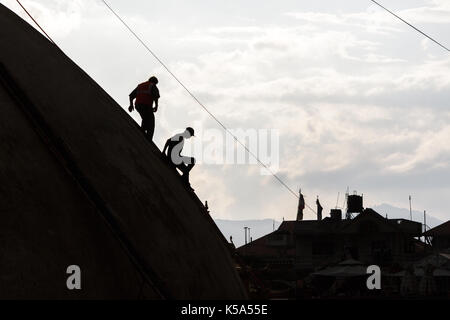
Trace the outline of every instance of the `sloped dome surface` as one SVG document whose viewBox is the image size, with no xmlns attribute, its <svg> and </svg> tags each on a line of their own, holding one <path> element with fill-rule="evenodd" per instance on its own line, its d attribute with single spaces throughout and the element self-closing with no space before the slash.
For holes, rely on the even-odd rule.
<svg viewBox="0 0 450 320">
<path fill-rule="evenodd" d="M 147 141 L 136 124 L 114 100 L 69 58 L 32 27 L 5 7 L 0 5 L 0 289 L 1 298 L 118 298 L 239 299 L 247 297 L 233 265 L 225 240 L 195 194 L 186 190 L 178 176 L 162 161 L 160 152 L 154 144 Z M 68 290 L 66 286 L 66 267 L 77 264 L 81 270 L 82 290 Z"/>
</svg>

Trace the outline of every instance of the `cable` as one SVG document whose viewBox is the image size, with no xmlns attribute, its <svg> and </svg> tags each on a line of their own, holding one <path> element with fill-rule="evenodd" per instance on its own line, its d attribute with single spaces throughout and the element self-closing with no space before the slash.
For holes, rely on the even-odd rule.
<svg viewBox="0 0 450 320">
<path fill-rule="evenodd" d="M 385 7 L 376 1 L 374 0 L 369 0 L 380 7 L 392 15 L 406 24 L 415 30 L 429 39 L 447 51 L 450 52 L 450 49 L 449 49 L 445 46 L 436 40 L 419 29 L 396 14 Z"/>
<path fill-rule="evenodd" d="M 209 111 L 207 107 L 190 91 L 183 83 L 167 66 L 146 44 L 131 28 L 112 8 L 105 0 L 101 0 L 114 15 L 133 35 L 161 65 L 181 86 L 212 118 L 223 128 L 225 132 L 232 136 L 234 140 L 244 148 L 249 155 L 250 155 L 274 177 L 282 185 L 291 193 L 297 198 L 300 197 L 275 173 L 265 164 L 243 143 L 233 134 L 229 130 L 213 113 Z M 308 208 L 315 213 L 316 213 L 312 208 L 305 203 Z"/>
<path fill-rule="evenodd" d="M 198 99 L 155 53 L 147 45 L 132 29 L 115 11 L 105 0 L 101 0 L 105 5 L 114 15 L 133 35 L 144 47 L 161 65 L 181 86 L 215 121 L 223 128 L 225 132 L 232 136 L 234 140 L 244 148 L 249 155 L 250 155 L 276 179 L 283 186 L 298 199 L 299 197 L 282 179 L 265 164 L 243 143 L 233 134 L 229 130 L 213 113 L 209 111 L 207 107 Z M 371 1 L 391 14 L 423 35 L 437 44 L 446 50 L 450 52 L 450 50 L 433 38 L 400 17 L 374 0 Z M 305 203 L 305 206 L 313 212 L 317 214 L 310 206 Z"/>
<path fill-rule="evenodd" d="M 47 146 L 59 160 L 67 171 L 74 179 L 84 192 L 87 197 L 93 204 L 105 220 L 108 227 L 134 266 L 144 279 L 144 283 L 148 283 L 156 293 L 158 295 L 163 298 L 172 298 L 171 294 L 167 290 L 163 282 L 134 247 L 120 228 L 115 220 L 114 215 L 108 207 L 105 202 L 92 184 L 79 167 L 62 139 L 53 132 L 46 122 L 44 118 L 12 79 L 4 66 L 0 62 L 0 80 L 8 85 L 5 87 L 15 101 L 21 106 L 25 113 L 39 130 L 38 134 Z M 18 0 L 16 0 L 23 9 L 39 28 L 55 46 L 59 49 L 57 45 L 45 31 Z M 140 292 L 142 292 L 142 284 Z"/>
<path fill-rule="evenodd" d="M 299 197 L 288 185 L 265 164 L 244 144 L 234 135 L 228 129 L 215 115 L 210 112 L 202 102 L 198 100 L 196 96 L 185 86 L 167 66 L 139 37 L 126 23 L 111 7 L 106 1 L 102 0 L 102 1 L 108 8 L 122 23 L 149 52 L 166 70 L 185 90 L 217 123 L 229 134 L 233 137 L 235 141 L 241 145 L 246 151 L 248 153 L 257 160 L 257 162 L 270 172 L 272 176 L 278 180 L 285 188 L 297 198 Z M 32 20 L 44 34 L 54 45 L 58 47 L 57 45 L 21 3 L 19 0 L 16 0 L 17 2 Z M 311 210 L 312 212 L 316 213 L 310 206 L 305 203 L 305 206 Z"/>
<path fill-rule="evenodd" d="M 16 0 L 16 1 L 22 8 L 26 13 L 38 27 L 52 43 L 57 46 L 55 42 L 52 39 L 39 24 L 33 17 L 26 9 L 21 3 L 19 0 Z"/>
<path fill-rule="evenodd" d="M 282 179 L 265 164 L 243 143 L 233 134 L 229 130 L 214 114 L 209 111 L 206 107 L 183 83 L 167 66 L 146 44 L 111 7 L 105 0 L 101 0 L 105 5 L 147 50 L 163 67 L 182 87 L 226 132 L 232 136 L 234 140 L 244 148 L 249 155 L 250 155 L 276 179 L 292 194 L 297 198 L 299 197 Z M 409 26 L 435 43 L 447 51 L 450 52 L 448 48 L 433 38 L 399 16 L 374 0 L 369 0 L 386 11 Z M 57 45 L 53 40 L 26 9 L 19 0 L 16 0 L 17 2 L 37 26 L 54 45 Z M 305 203 L 306 207 L 315 213 L 316 213 L 310 206 Z"/>
<path fill-rule="evenodd" d="M 6 90 L 6 91 L 24 114 L 26 118 L 30 120 L 32 127 L 48 149 L 83 192 L 86 197 L 92 204 L 104 220 L 112 235 L 118 242 L 132 264 L 143 278 L 155 291 L 161 298 L 172 298 L 164 283 L 153 269 L 139 253 L 121 229 L 112 210 L 108 206 L 93 184 L 78 165 L 73 155 L 63 139 L 55 133 L 40 111 L 15 81 L 4 65 L 0 62 L 0 83 Z"/>
</svg>

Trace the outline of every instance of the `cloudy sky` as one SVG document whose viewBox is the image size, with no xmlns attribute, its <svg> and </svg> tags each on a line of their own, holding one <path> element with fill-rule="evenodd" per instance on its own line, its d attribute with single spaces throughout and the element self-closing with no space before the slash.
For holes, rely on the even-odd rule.
<svg viewBox="0 0 450 320">
<path fill-rule="evenodd" d="M 318 194 L 326 211 L 335 206 L 338 192 L 342 195 L 348 187 L 364 194 L 366 207 L 387 203 L 400 207 L 408 207 L 408 195 L 412 194 L 414 210 L 423 210 L 443 220 L 450 220 L 450 54 L 366 0 L 318 1 L 280 0 L 275 1 L 237 0 L 220 1 L 202 0 L 127 1 L 109 0 L 110 4 L 174 72 L 227 127 L 235 129 L 276 129 L 279 133 L 279 176 L 294 189 L 303 188 L 307 203 L 313 206 Z M 128 93 L 152 74 L 159 76 L 161 96 L 154 141 L 161 147 L 169 136 L 190 124 L 201 134 L 194 143 L 215 143 L 200 133 L 220 128 L 180 87 L 98 0 L 21 0 L 63 50 L 93 78 L 125 109 L 128 105 Z M 225 219 L 295 218 L 297 199 L 270 176 L 262 176 L 257 165 L 225 165 L 200 163 L 192 171 L 192 184 L 201 199 L 208 200 L 213 217 Z M 450 47 L 450 0 L 379 0 L 389 8 Z M 5 5 L 29 21 L 14 0 L 1 0 Z M 306 218 L 314 218 L 313 213 L 306 211 Z"/>
</svg>

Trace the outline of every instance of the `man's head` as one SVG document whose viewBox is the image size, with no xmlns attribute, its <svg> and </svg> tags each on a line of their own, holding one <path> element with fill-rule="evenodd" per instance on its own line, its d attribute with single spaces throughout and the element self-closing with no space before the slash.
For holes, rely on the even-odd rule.
<svg viewBox="0 0 450 320">
<path fill-rule="evenodd" d="M 194 129 L 191 127 L 187 127 L 185 131 L 186 135 L 186 138 L 190 138 L 190 137 L 194 136 Z"/>
<path fill-rule="evenodd" d="M 156 85 L 157 83 L 158 85 L 158 79 L 154 76 L 153 76 L 149 78 L 149 82 L 150 82 Z"/>
</svg>

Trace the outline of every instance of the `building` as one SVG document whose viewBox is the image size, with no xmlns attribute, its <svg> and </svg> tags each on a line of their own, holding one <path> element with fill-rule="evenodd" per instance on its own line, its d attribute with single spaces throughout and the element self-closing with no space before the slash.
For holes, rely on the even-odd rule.
<svg viewBox="0 0 450 320">
<path fill-rule="evenodd" d="M 306 220 L 284 221 L 276 231 L 238 248 L 239 254 L 245 258 L 248 263 L 257 267 L 276 269 L 293 269 L 298 274 L 306 274 L 319 268 L 337 263 L 346 259 L 355 259 L 367 264 L 376 264 L 382 266 L 387 266 L 395 264 L 406 265 L 412 262 L 424 251 L 424 246 L 415 238 L 421 235 L 421 223 L 400 219 L 387 219 L 370 208 L 362 209 L 362 201 L 360 211 L 353 219 L 353 214 L 347 213 L 347 219 L 343 219 L 341 210 L 332 210 L 329 217 L 322 220 Z"/>
</svg>

